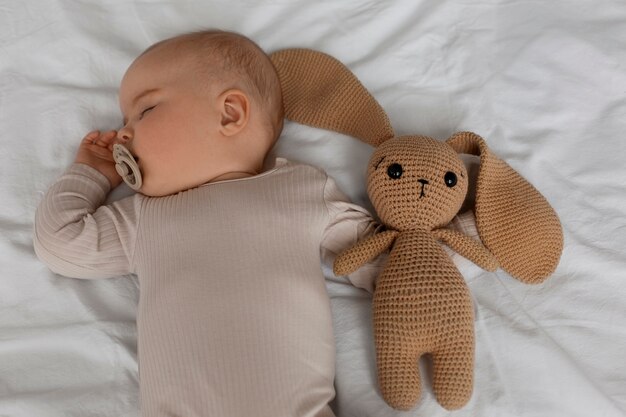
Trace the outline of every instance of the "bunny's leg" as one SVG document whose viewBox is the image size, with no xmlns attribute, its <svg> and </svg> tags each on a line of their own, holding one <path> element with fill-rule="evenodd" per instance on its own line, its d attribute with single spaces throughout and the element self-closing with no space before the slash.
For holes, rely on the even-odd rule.
<svg viewBox="0 0 626 417">
<path fill-rule="evenodd" d="M 392 337 L 377 337 L 377 358 L 378 378 L 379 384 L 384 400 L 392 407 L 399 410 L 409 410 L 414 406 L 421 396 L 421 385 L 418 364 L 419 354 L 413 349 L 409 349 L 413 344 L 406 340 Z"/>
<path fill-rule="evenodd" d="M 473 331 L 467 330 L 466 334 L 444 343 L 437 351 L 432 354 L 433 364 L 433 390 L 438 401 L 445 409 L 452 410 L 460 408 L 466 404 L 470 399 L 472 394 L 473 384 L 474 352 L 474 340 Z"/>
</svg>

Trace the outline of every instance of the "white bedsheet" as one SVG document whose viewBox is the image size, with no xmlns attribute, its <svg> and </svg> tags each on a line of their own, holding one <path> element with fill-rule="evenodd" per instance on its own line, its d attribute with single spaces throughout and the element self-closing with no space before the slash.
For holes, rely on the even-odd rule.
<svg viewBox="0 0 626 417">
<path fill-rule="evenodd" d="M 493 150 L 536 186 L 556 208 L 565 229 L 565 250 L 555 275 L 541 286 L 522 285 L 503 272 L 487 273 L 457 255 L 454 259 L 467 280 L 475 301 L 477 346 L 474 394 L 469 404 L 452 416 L 616 417 L 626 415 L 626 27 L 626 1 L 595 1 L 343 0 L 176 1 L 0 0 L 0 417 L 138 416 L 138 393 L 135 317 L 139 289 L 132 276 L 91 282 L 55 276 L 34 257 L 31 234 L 34 211 L 48 185 L 72 162 L 79 141 L 88 130 L 118 128 L 121 120 L 116 100 L 116 86 L 131 59 L 153 42 L 183 32 L 212 27 L 235 30 L 254 38 L 267 52 L 288 47 L 309 47 L 332 54 L 348 65 L 385 108 L 398 134 L 426 134 L 443 140 L 456 130 L 472 130 L 485 137 Z M 344 417 L 439 416 L 449 415 L 433 400 L 428 366 L 422 362 L 426 382 L 421 402 L 410 412 L 400 413 L 387 407 L 377 391 L 368 295 L 338 279 L 329 281 L 337 339 L 337 413 Z M 325 167 L 353 199 L 367 206 L 363 171 L 372 149 L 351 138 L 289 123 L 274 153 Z M 121 186 L 111 198 L 125 196 L 131 191 Z"/>
</svg>

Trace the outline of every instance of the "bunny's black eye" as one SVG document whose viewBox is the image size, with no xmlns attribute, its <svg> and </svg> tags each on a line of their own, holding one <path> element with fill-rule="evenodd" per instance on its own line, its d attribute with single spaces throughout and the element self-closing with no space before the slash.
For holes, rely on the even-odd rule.
<svg viewBox="0 0 626 417">
<path fill-rule="evenodd" d="M 455 186 L 457 183 L 457 177 L 455 173 L 448 171 L 444 176 L 444 181 L 446 185 L 446 186 L 451 188 Z"/>
<path fill-rule="evenodd" d="M 389 165 L 387 172 L 388 176 L 393 179 L 399 179 L 402 175 L 403 173 L 403 169 L 401 165 L 397 163 L 396 163 Z"/>
</svg>

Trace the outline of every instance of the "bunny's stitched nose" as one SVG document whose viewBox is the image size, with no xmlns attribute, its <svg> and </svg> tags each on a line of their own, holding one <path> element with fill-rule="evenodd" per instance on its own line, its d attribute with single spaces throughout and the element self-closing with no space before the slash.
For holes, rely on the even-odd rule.
<svg viewBox="0 0 626 417">
<path fill-rule="evenodd" d="M 430 183 L 427 180 L 423 179 L 419 179 L 418 182 L 423 185 L 422 186 L 420 192 L 420 196 L 419 198 L 425 197 L 425 186 Z"/>
</svg>

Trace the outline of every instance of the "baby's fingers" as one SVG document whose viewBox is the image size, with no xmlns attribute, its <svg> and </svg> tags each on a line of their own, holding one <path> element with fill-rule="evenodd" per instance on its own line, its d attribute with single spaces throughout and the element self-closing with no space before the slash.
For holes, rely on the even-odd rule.
<svg viewBox="0 0 626 417">
<path fill-rule="evenodd" d="M 117 131 L 113 130 L 102 133 L 98 130 L 95 130 L 90 132 L 83 138 L 82 143 L 84 145 L 88 145 L 97 146 L 101 148 L 105 148 L 112 151 L 115 140 L 117 136 Z"/>
<path fill-rule="evenodd" d="M 100 131 L 99 130 L 95 130 L 90 132 L 83 138 L 82 143 L 94 144 L 100 135 Z"/>
<path fill-rule="evenodd" d="M 113 130 L 104 133 L 99 136 L 94 143 L 99 146 L 104 147 L 112 147 L 114 139 L 115 139 L 117 135 L 117 131 Z"/>
</svg>

